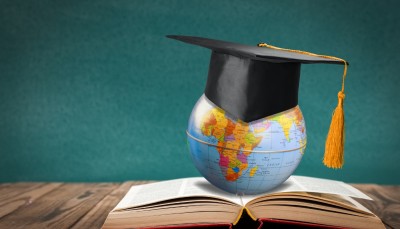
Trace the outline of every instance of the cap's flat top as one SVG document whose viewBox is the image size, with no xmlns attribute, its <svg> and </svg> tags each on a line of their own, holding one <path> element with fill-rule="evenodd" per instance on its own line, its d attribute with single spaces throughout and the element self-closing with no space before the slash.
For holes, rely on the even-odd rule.
<svg viewBox="0 0 400 229">
<path fill-rule="evenodd" d="M 343 61 L 314 56 L 298 53 L 287 51 L 279 50 L 271 48 L 245 45 L 231 42 L 224 41 L 192 36 L 168 35 L 167 38 L 175 39 L 187 43 L 204 47 L 219 52 L 241 57 L 270 62 L 277 63 L 297 62 L 300 63 L 325 63 L 340 64 L 344 64 Z"/>
</svg>

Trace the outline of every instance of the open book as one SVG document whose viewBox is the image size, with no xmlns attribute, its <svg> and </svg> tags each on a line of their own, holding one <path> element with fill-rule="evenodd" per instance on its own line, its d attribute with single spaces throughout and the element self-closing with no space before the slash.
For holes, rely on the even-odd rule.
<svg viewBox="0 0 400 229">
<path fill-rule="evenodd" d="M 268 221 L 285 222 L 291 224 L 314 225 L 323 227 L 358 228 L 385 228 L 379 218 L 351 197 L 370 199 L 370 198 L 350 185 L 338 181 L 300 176 L 292 176 L 279 187 L 261 195 L 243 196 L 231 194 L 218 189 L 213 186 L 203 178 L 188 178 L 165 181 L 135 186 L 132 187 L 121 201 L 109 214 L 102 228 L 121 228 L 188 227 L 196 225 L 225 225 L 229 226 L 237 224 L 244 211 L 254 220 L 258 220 L 261 224 Z"/>
</svg>

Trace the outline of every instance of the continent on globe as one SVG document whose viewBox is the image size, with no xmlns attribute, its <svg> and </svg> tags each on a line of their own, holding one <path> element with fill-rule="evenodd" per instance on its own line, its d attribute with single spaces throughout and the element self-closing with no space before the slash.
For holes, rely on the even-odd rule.
<svg viewBox="0 0 400 229">
<path fill-rule="evenodd" d="M 218 141 L 217 151 L 219 152 L 220 160 L 219 164 L 223 173 L 228 181 L 236 181 L 241 175 L 243 171 L 248 168 L 247 158 L 251 153 L 252 150 L 261 142 L 262 138 L 261 136 L 256 136 L 253 132 L 249 131 L 249 124 L 239 121 L 235 123 L 225 116 L 225 112 L 221 109 L 217 107 L 213 108 L 204 115 L 201 127 L 202 133 L 206 136 L 214 136 Z M 255 171 L 252 167 L 253 175 L 258 167 L 255 167 Z"/>
<path fill-rule="evenodd" d="M 289 132 L 293 124 L 295 124 L 297 128 L 299 128 L 300 131 L 304 133 L 305 129 L 304 126 L 302 126 L 300 122 L 303 120 L 303 117 L 301 112 L 300 109 L 299 110 L 297 106 L 297 109 L 294 109 L 293 112 L 290 112 L 283 115 L 276 115 L 270 119 L 272 120 L 270 121 L 276 121 L 281 126 L 285 136 L 288 141 L 292 140 L 289 137 Z"/>
</svg>

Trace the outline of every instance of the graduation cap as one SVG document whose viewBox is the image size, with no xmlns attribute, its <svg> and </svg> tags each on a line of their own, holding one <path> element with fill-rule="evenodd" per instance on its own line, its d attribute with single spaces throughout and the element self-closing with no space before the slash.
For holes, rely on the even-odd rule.
<svg viewBox="0 0 400 229">
<path fill-rule="evenodd" d="M 292 108 L 298 105 L 298 94 L 300 71 L 301 64 L 321 63 L 345 65 L 342 84 L 342 89 L 338 94 L 339 101 L 333 115 L 329 133 L 327 139 L 324 161 L 325 165 L 332 168 L 341 168 L 343 164 L 344 126 L 343 101 L 344 97 L 344 84 L 348 63 L 343 59 L 331 56 L 321 55 L 303 51 L 280 48 L 262 42 L 256 46 L 251 46 L 224 41 L 198 37 L 188 36 L 168 35 L 167 37 L 187 43 L 204 47 L 212 50 L 207 81 L 204 93 L 207 98 L 217 106 L 226 111 L 232 117 L 248 123 Z"/>
</svg>

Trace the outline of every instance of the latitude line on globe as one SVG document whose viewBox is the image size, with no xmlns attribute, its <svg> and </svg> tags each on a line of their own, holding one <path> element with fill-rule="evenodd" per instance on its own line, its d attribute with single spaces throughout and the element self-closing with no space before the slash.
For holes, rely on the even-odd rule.
<svg viewBox="0 0 400 229">
<path fill-rule="evenodd" d="M 289 152 L 305 148 L 307 143 L 302 144 L 301 146 L 293 149 L 283 150 L 266 151 L 266 150 L 261 151 L 255 150 L 249 150 L 241 149 L 243 150 L 226 147 L 219 146 L 215 144 L 210 143 L 197 138 L 193 136 L 186 130 L 186 134 L 191 138 L 194 139 L 194 140 L 207 145 L 216 147 L 217 148 L 221 148 L 229 150 L 239 151 L 243 152 L 260 153 L 276 153 Z"/>
</svg>

